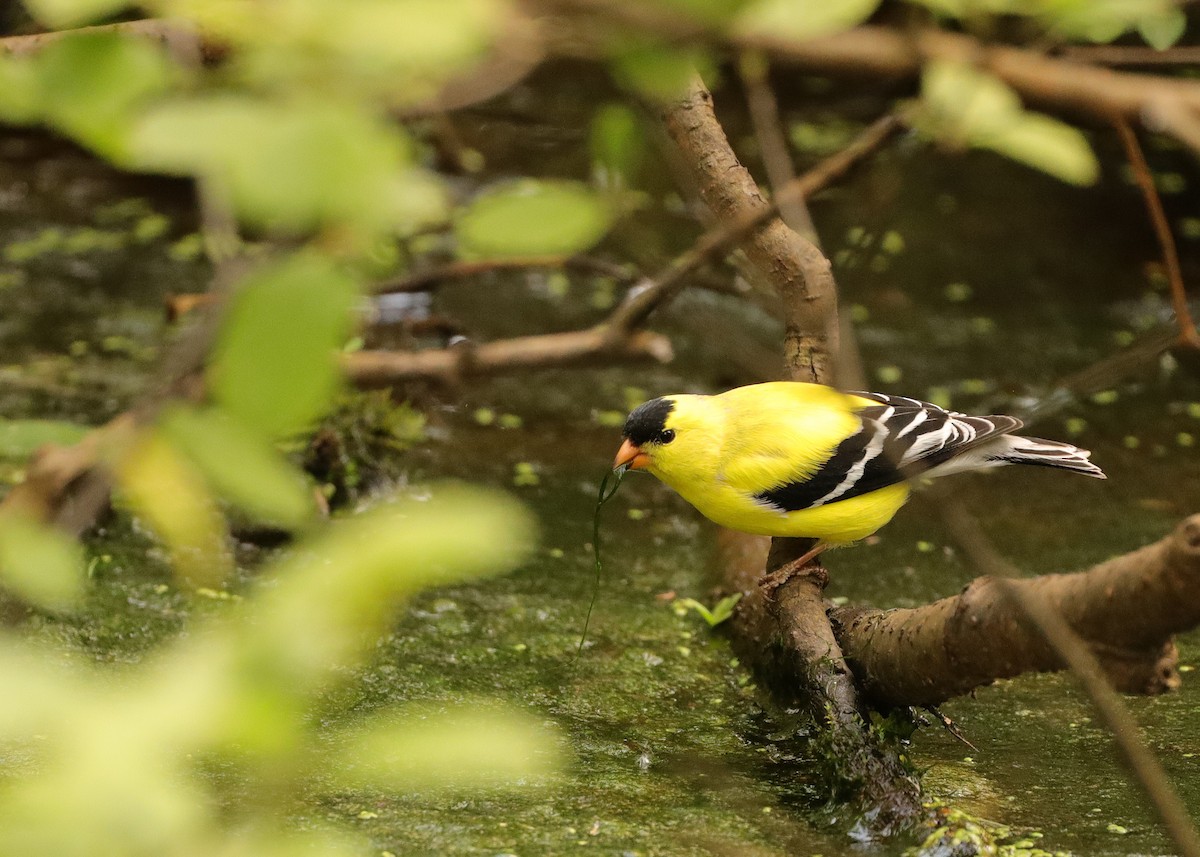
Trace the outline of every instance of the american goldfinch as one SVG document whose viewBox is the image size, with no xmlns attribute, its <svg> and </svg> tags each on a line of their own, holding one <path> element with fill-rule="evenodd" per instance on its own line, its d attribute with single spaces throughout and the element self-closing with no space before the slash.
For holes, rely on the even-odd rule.
<svg viewBox="0 0 1200 857">
<path fill-rule="evenodd" d="M 805 561 L 825 548 L 860 540 L 887 524 L 909 497 L 911 480 L 1016 463 L 1056 467 L 1103 479 L 1104 473 L 1088 460 L 1089 452 L 1066 443 L 1012 435 L 1023 423 L 1011 415 L 966 416 L 917 399 L 874 393 L 845 393 L 820 384 L 773 382 L 737 388 L 718 395 L 675 395 L 652 399 L 632 411 L 623 427 L 624 438 L 613 468 L 644 469 L 659 478 L 714 522 L 738 531 L 771 536 L 809 537 L 819 540 Z"/>
</svg>

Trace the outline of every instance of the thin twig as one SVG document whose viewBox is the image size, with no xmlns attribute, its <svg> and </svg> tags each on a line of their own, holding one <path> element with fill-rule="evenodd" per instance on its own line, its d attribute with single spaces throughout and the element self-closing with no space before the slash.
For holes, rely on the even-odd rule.
<svg viewBox="0 0 1200 857">
<path fill-rule="evenodd" d="M 738 71 L 746 91 L 746 99 L 762 162 L 773 195 L 797 178 L 782 126 L 777 100 L 770 86 L 768 61 L 760 52 L 746 51 L 739 58 Z M 778 205 L 780 217 L 791 229 L 819 246 L 820 240 L 804 199 L 786 200 Z"/>
<path fill-rule="evenodd" d="M 1061 410 L 1079 398 L 1109 389 L 1118 381 L 1142 369 L 1180 342 L 1180 335 L 1176 326 L 1164 324 L 1144 334 L 1128 346 L 1117 351 L 1080 370 L 1063 377 L 1049 386 L 1049 392 L 1032 406 L 1012 413 L 1027 422 L 1042 419 Z"/>
<path fill-rule="evenodd" d="M 635 331 L 615 340 L 603 326 L 590 329 L 507 339 L 475 345 L 464 342 L 442 349 L 430 349 L 412 352 L 364 351 L 347 354 L 342 357 L 342 366 L 349 380 L 360 387 L 379 387 L 416 379 L 429 379 L 452 384 L 467 377 L 494 375 L 512 371 L 555 368 L 576 365 L 592 365 L 601 361 L 617 362 L 646 361 L 669 362 L 673 356 L 670 341 L 662 335 L 644 331 Z"/>
<path fill-rule="evenodd" d="M 758 52 L 748 51 L 743 53 L 739 63 L 739 70 L 746 92 L 749 112 L 772 193 L 776 195 L 796 178 L 775 95 L 769 84 L 769 66 L 766 57 Z M 843 389 L 860 389 L 866 386 L 861 355 L 852 320 L 848 313 L 837 313 L 834 321 L 839 328 L 830 339 L 838 343 L 838 351 L 833 366 L 833 383 Z M 780 205 L 780 218 L 795 232 L 821 248 L 820 238 L 805 200 L 800 199 Z"/>
<path fill-rule="evenodd" d="M 1176 245 L 1155 184 L 1153 175 L 1133 130 L 1123 118 L 1114 116 L 1113 123 L 1121 140 L 1134 175 L 1141 189 L 1147 210 L 1159 243 L 1172 295 L 1172 301 L 1182 343 L 1200 350 L 1200 336 L 1190 312 Z"/>
<path fill-rule="evenodd" d="M 876 120 L 848 145 L 778 191 L 768 205 L 750 214 L 719 225 L 703 233 L 690 249 L 678 257 L 658 276 L 648 281 L 622 304 L 609 320 L 609 324 L 617 331 L 634 329 L 643 323 L 653 312 L 673 299 L 687 283 L 687 278 L 702 266 L 739 243 L 756 230 L 778 216 L 780 205 L 805 199 L 838 180 L 854 166 L 880 148 L 901 126 L 899 119 L 890 113 Z"/>
<path fill-rule="evenodd" d="M 1009 579 L 1021 574 L 1000 554 L 974 518 L 957 502 L 940 502 L 940 507 L 948 529 L 980 571 L 993 576 L 1003 592 L 1028 618 L 1078 679 L 1117 745 L 1123 762 L 1155 810 L 1182 857 L 1200 857 L 1200 838 L 1186 808 L 1158 760 L 1138 735 L 1138 725 L 1106 678 L 1098 660 L 1052 607 L 1011 583 Z"/>
</svg>

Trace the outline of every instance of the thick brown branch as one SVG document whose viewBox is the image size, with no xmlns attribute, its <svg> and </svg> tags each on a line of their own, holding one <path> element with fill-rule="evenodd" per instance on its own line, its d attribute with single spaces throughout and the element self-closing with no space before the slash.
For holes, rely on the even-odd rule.
<svg viewBox="0 0 1200 857">
<path fill-rule="evenodd" d="M 1062 669 L 1062 660 L 1040 634 L 1025 625 L 1018 609 L 1000 590 L 994 577 L 980 577 L 955 596 L 916 608 L 884 611 L 852 607 L 835 609 L 832 614 L 848 661 L 875 704 L 887 707 L 937 704 L 995 680 L 1027 672 Z M 1200 516 L 1192 516 L 1161 541 L 1083 572 L 1016 580 L 1011 583 L 1034 599 L 1054 606 L 1071 628 L 1091 646 L 1115 686 L 1129 693 L 1159 693 L 1179 685 L 1172 634 L 1200 625 L 1200 602 L 1190 596 L 1200 584 Z"/>
<path fill-rule="evenodd" d="M 749 41 L 778 60 L 828 72 L 861 73 L 894 76 L 914 76 L 929 60 L 947 60 L 976 63 L 994 73 L 1029 100 L 1059 109 L 1078 110 L 1106 122 L 1115 114 L 1139 123 L 1148 107 L 1166 101 L 1200 111 L 1200 83 L 1190 80 L 1115 71 L 1039 54 L 1026 49 L 1004 46 L 987 46 L 968 36 L 935 30 L 924 31 L 913 37 L 900 31 L 879 27 L 863 27 L 834 36 L 803 42 L 757 36 Z"/>
<path fill-rule="evenodd" d="M 753 179 L 737 159 L 713 113 L 710 93 L 698 83 L 686 99 L 676 103 L 665 115 L 667 129 L 693 170 L 700 193 L 719 221 L 728 224 L 754 223 L 765 220 L 749 229 L 740 245 L 750 261 L 781 292 L 788 331 L 785 358 L 796 380 L 821 381 L 832 379 L 831 355 L 836 354 L 836 291 L 829 262 L 815 245 L 794 233 L 774 215 L 777 209 L 764 199 Z"/>
<path fill-rule="evenodd" d="M 1106 124 L 1113 115 L 1163 130 L 1200 152 L 1200 81 L 1118 71 L 1007 45 L 987 45 L 967 35 L 933 29 L 912 33 L 880 26 L 866 26 L 835 35 L 806 41 L 760 34 L 731 36 L 647 4 L 615 0 L 540 0 L 545 5 L 573 13 L 588 12 L 627 28 L 657 32 L 661 36 L 687 42 L 703 41 L 736 49 L 760 51 L 774 60 L 828 74 L 913 77 L 931 60 L 947 60 L 977 64 L 991 71 L 1029 100 L 1050 109 L 1083 112 Z"/>
<path fill-rule="evenodd" d="M 944 497 L 938 504 L 948 530 L 977 567 L 989 574 L 1000 595 L 1050 648 L 1080 683 L 1090 698 L 1101 722 L 1110 730 L 1123 762 L 1162 822 L 1183 857 L 1200 857 L 1200 835 L 1192 824 L 1186 807 L 1168 778 L 1164 769 L 1141 736 L 1137 724 L 1107 676 L 1104 664 L 1093 648 L 1108 645 L 1107 641 L 1091 644 L 1075 629 L 1066 610 L 1046 598 L 1046 593 L 1017 584 L 1018 574 L 991 542 L 977 520 L 960 504 L 946 501 Z M 1186 549 L 1200 545 L 1200 534 L 1192 518 L 1176 530 Z M 1133 593 L 1120 593 L 1107 581 L 1100 581 L 1107 597 Z M 1173 663 L 1174 647 L 1170 645 L 1168 654 Z"/>
</svg>

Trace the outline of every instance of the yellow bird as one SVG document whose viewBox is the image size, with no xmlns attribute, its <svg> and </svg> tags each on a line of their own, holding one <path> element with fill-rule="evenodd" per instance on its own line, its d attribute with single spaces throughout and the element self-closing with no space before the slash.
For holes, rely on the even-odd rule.
<svg viewBox="0 0 1200 857">
<path fill-rule="evenodd" d="M 1088 460 L 1090 452 L 1066 443 L 1012 435 L 1023 423 L 1011 415 L 966 416 L 917 399 L 874 393 L 845 393 L 820 384 L 773 382 L 736 388 L 718 395 L 672 395 L 647 401 L 630 414 L 623 428 L 624 440 L 614 462 L 614 469 L 644 469 L 660 479 L 711 520 L 731 529 L 753 534 L 813 538 L 819 540 L 805 562 L 826 548 L 860 540 L 884 526 L 908 499 L 912 480 L 1012 464 L 1028 464 L 1061 468 L 1104 479 L 1102 470 Z"/>
</svg>

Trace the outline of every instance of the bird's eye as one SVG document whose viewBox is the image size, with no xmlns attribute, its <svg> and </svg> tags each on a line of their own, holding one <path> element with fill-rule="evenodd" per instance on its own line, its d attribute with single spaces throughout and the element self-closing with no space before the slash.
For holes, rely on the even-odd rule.
<svg viewBox="0 0 1200 857">
<path fill-rule="evenodd" d="M 670 429 L 665 429 L 657 436 L 657 441 L 662 444 L 667 444 L 674 440 L 675 436 L 675 431 Z"/>
</svg>

